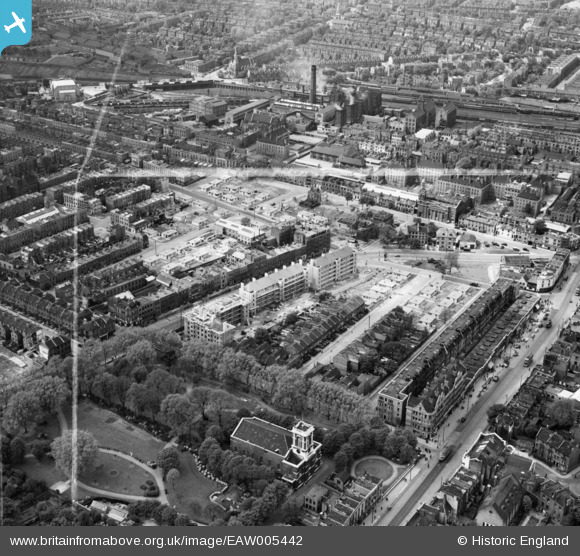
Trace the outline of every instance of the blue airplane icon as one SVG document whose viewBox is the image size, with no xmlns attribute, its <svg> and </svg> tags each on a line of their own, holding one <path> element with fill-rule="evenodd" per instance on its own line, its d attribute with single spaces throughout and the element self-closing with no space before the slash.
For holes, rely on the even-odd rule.
<svg viewBox="0 0 580 556">
<path fill-rule="evenodd" d="M 27 44 L 31 40 L 32 32 L 32 0 L 0 0 L 0 54 L 7 46 L 18 46 Z"/>
<path fill-rule="evenodd" d="M 15 12 L 11 12 L 15 22 L 10 25 L 4 25 L 4 27 L 7 33 L 10 33 L 10 30 L 16 27 L 19 27 L 22 32 L 22 33 L 26 34 L 26 32 L 25 28 L 23 24 L 26 20 L 23 18 L 19 18 Z"/>
</svg>

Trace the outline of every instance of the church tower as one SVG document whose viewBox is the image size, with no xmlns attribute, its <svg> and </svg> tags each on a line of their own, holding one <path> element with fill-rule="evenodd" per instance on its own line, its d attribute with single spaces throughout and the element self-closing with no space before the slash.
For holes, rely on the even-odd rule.
<svg viewBox="0 0 580 556">
<path fill-rule="evenodd" d="M 313 437 L 314 431 L 314 427 L 302 421 L 301 421 L 295 425 L 292 430 L 292 450 L 302 461 L 308 458 L 312 452 L 314 442 Z"/>
</svg>

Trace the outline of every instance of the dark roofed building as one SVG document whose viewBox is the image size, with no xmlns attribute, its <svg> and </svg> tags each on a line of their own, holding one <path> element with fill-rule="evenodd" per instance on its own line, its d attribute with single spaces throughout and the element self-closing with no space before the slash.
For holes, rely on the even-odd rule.
<svg viewBox="0 0 580 556">
<path fill-rule="evenodd" d="M 274 468 L 282 474 L 282 479 L 292 488 L 298 488 L 309 480 L 320 466 L 321 458 L 321 444 L 313 440 L 314 427 L 301 421 L 289 430 L 253 416 L 252 418 L 242 418 L 231 437 L 231 449 L 237 453 L 253 457 L 260 464 L 264 464 Z"/>
<path fill-rule="evenodd" d="M 488 496 L 483 502 L 480 507 L 476 517 L 476 523 L 480 526 L 507 526 L 512 525 L 519 509 L 520 509 L 525 491 L 516 477 L 512 474 L 502 479 L 496 487 L 492 489 Z"/>
<path fill-rule="evenodd" d="M 561 473 L 566 474 L 573 470 L 578 464 L 580 457 L 580 444 L 574 440 L 568 440 L 556 432 L 552 431 L 546 427 L 542 427 L 537 433 L 534 445 L 534 455 L 556 469 Z"/>
</svg>

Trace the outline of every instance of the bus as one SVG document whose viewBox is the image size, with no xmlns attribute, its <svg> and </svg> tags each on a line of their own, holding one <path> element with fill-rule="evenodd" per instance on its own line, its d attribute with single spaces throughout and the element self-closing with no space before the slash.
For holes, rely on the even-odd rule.
<svg viewBox="0 0 580 556">
<path fill-rule="evenodd" d="M 441 462 L 445 461 L 450 454 L 451 452 L 451 446 L 447 445 L 442 449 L 442 450 L 439 456 L 439 461 Z"/>
</svg>

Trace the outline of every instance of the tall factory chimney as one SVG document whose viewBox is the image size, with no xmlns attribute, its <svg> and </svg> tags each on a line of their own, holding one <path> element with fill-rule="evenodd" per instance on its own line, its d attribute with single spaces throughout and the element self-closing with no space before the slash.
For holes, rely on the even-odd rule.
<svg viewBox="0 0 580 556">
<path fill-rule="evenodd" d="M 309 100 L 311 104 L 316 104 L 316 73 L 317 69 L 316 65 L 312 65 L 311 68 L 311 81 L 310 96 Z"/>
</svg>

